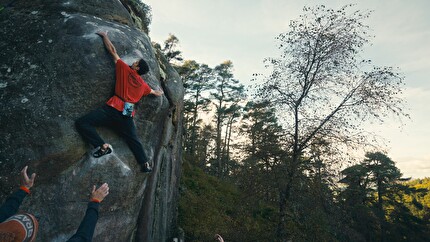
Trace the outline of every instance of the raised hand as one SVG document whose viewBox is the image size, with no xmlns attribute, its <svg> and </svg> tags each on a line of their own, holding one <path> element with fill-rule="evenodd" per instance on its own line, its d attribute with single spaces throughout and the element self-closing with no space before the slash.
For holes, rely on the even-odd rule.
<svg viewBox="0 0 430 242">
<path fill-rule="evenodd" d="M 94 184 L 90 198 L 90 200 L 98 200 L 99 202 L 103 201 L 103 200 L 109 193 L 109 188 L 107 183 L 103 183 L 97 190 L 95 185 Z"/>
<path fill-rule="evenodd" d="M 36 173 L 34 173 L 29 177 L 28 178 L 27 172 L 28 166 L 25 166 L 21 171 L 21 186 L 23 186 L 29 189 L 34 185 L 34 181 L 36 176 Z"/>
</svg>

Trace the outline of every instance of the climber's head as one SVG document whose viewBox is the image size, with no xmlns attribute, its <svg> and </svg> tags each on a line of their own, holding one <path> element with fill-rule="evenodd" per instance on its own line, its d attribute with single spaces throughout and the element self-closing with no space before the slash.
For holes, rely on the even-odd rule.
<svg viewBox="0 0 430 242">
<path fill-rule="evenodd" d="M 149 67 L 147 63 L 142 59 L 139 59 L 132 64 L 131 68 L 134 70 L 136 70 L 139 75 L 143 75 L 147 73 L 149 71 Z"/>
</svg>

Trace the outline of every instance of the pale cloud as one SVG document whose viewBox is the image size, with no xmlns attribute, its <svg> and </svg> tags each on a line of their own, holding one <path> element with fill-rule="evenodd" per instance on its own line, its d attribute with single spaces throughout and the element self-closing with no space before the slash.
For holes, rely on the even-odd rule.
<svg viewBox="0 0 430 242">
<path fill-rule="evenodd" d="M 399 157 L 395 160 L 394 161 L 396 162 L 396 166 L 400 169 L 403 174 L 404 177 L 421 178 L 430 177 L 430 154 L 426 155 L 428 156 L 420 157 Z"/>
<path fill-rule="evenodd" d="M 427 103 L 430 103 L 430 88 L 424 88 L 412 87 L 408 87 L 404 89 L 404 91 L 402 97 L 406 99 L 417 99 L 419 100 L 424 98 L 425 99 L 429 100 L 429 102 L 421 102 L 424 103 L 422 104 L 427 106 Z"/>
</svg>

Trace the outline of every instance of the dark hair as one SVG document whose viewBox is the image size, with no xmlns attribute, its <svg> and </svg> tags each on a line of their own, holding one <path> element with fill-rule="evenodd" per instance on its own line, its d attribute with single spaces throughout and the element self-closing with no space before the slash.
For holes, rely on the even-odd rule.
<svg viewBox="0 0 430 242">
<path fill-rule="evenodd" d="M 149 67 L 147 63 L 142 59 L 140 59 L 138 64 L 139 70 L 136 72 L 140 75 L 143 75 L 149 72 Z"/>
</svg>

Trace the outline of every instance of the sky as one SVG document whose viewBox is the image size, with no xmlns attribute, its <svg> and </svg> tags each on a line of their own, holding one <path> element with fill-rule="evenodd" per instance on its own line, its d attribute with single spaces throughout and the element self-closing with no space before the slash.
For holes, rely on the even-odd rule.
<svg viewBox="0 0 430 242">
<path fill-rule="evenodd" d="M 429 145 L 430 130 L 427 125 L 430 118 L 430 83 L 427 79 L 430 75 L 430 40 L 430 16 L 427 12 L 430 7 L 430 1 L 426 0 L 353 0 L 349 1 L 333 0 L 319 1 L 309 0 L 154 0 L 144 0 L 152 9 L 152 21 L 149 35 L 152 41 L 162 44 L 171 32 L 181 41 L 179 47 L 185 59 L 190 59 L 214 67 L 226 60 L 232 60 L 234 67 L 234 76 L 244 84 L 249 84 L 253 73 L 266 73 L 263 60 L 268 57 L 278 57 L 277 43 L 275 37 L 281 33 L 288 31 L 288 25 L 290 21 L 299 17 L 304 6 L 314 6 L 323 4 L 327 7 L 337 9 L 347 4 L 356 4 L 354 9 L 374 11 L 366 22 L 371 28 L 375 37 L 371 41 L 372 45 L 367 47 L 361 55 L 367 59 L 371 59 L 375 65 L 399 67 L 405 78 L 404 93 L 402 97 L 406 100 L 406 112 L 410 115 L 410 119 L 387 119 L 383 126 L 373 126 L 368 128 L 384 139 L 387 145 L 387 155 L 394 161 L 405 177 L 419 178 L 430 177 L 430 152 Z"/>
</svg>

